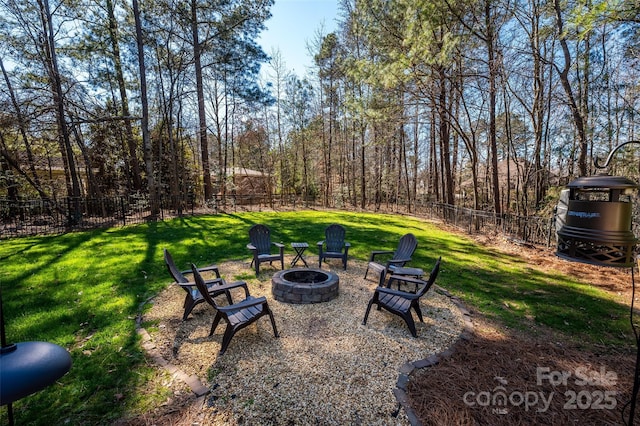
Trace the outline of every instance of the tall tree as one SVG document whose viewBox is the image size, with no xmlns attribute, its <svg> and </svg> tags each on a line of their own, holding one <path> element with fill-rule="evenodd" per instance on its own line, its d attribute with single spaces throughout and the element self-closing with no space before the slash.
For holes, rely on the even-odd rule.
<svg viewBox="0 0 640 426">
<path fill-rule="evenodd" d="M 148 187 L 152 218 L 156 218 L 159 212 L 158 195 L 155 178 L 153 162 L 153 155 L 149 130 L 149 113 L 147 91 L 145 53 L 141 15 L 137 0 L 132 0 L 132 5 L 135 22 L 136 38 L 138 57 L 138 64 L 140 76 L 140 87 L 142 114 L 141 125 L 144 155 L 147 177 L 147 183 Z"/>
<path fill-rule="evenodd" d="M 122 116 L 124 120 L 125 135 L 126 145 L 128 149 L 126 152 L 129 168 L 132 187 L 134 191 L 142 191 L 141 170 L 137 154 L 137 144 L 134 138 L 132 119 L 130 111 L 125 78 L 123 68 L 123 61 L 120 49 L 120 38 L 118 22 L 115 13 L 116 9 L 113 0 L 106 0 L 105 6 L 107 14 L 108 39 L 110 48 L 108 53 L 111 57 L 115 74 L 120 100 L 120 107 Z"/>
<path fill-rule="evenodd" d="M 332 162 L 332 156 L 335 134 L 337 107 L 337 87 L 340 71 L 338 39 L 336 33 L 331 33 L 323 38 L 320 50 L 314 58 L 314 60 L 319 69 L 319 76 L 324 94 L 323 98 L 325 101 L 324 105 L 328 108 L 328 115 L 323 121 L 327 126 L 327 133 L 323 132 L 322 138 L 323 144 L 323 170 L 324 186 L 323 190 L 324 204 L 329 205 L 329 198 L 332 188 L 332 175 L 333 171 Z"/>
<path fill-rule="evenodd" d="M 531 91 L 525 90 L 516 78 L 507 79 L 507 84 L 510 88 L 511 95 L 522 105 L 530 119 L 534 139 L 533 158 L 533 171 L 535 186 L 535 193 L 534 206 L 540 205 L 547 190 L 549 173 L 544 170 L 549 168 L 544 162 L 545 117 L 548 113 L 547 108 L 550 96 L 548 88 L 551 82 L 544 82 L 548 78 L 546 69 L 551 69 L 546 65 L 553 61 L 546 54 L 547 48 L 542 25 L 544 1 L 538 0 L 528 0 L 519 3 L 514 11 L 514 18 L 526 36 L 528 49 L 529 60 L 525 60 L 526 67 L 531 73 L 530 85 Z M 533 98 L 529 99 L 525 94 L 532 93 Z"/>
<path fill-rule="evenodd" d="M 203 71 L 205 67 L 212 66 L 217 77 L 228 76 L 231 80 L 243 74 L 243 79 L 235 79 L 244 83 L 234 87 L 241 87 L 240 91 L 243 96 L 256 95 L 256 85 L 247 84 L 255 80 L 261 63 L 268 59 L 261 49 L 253 40 L 264 27 L 264 21 L 270 17 L 269 9 L 274 0 L 227 0 L 214 2 L 190 0 L 189 19 L 196 87 L 198 114 L 198 134 L 202 159 L 204 190 L 205 199 L 209 199 L 213 194 L 207 134 L 207 113 L 205 107 L 205 90 Z M 225 167 L 219 163 L 219 175 L 224 178 Z M 210 63 L 203 64 L 203 57 L 210 55 Z M 232 75 L 227 74 L 231 69 Z"/>
<path fill-rule="evenodd" d="M 29 34 L 34 43 L 46 74 L 47 80 L 52 98 L 52 106 L 55 112 L 58 135 L 58 142 L 64 166 L 67 188 L 67 196 L 77 198 L 81 195 L 80 186 L 68 125 L 66 120 L 65 93 L 63 86 L 63 77 L 59 67 L 55 34 L 56 34 L 54 19 L 50 9 L 48 0 L 38 0 L 36 11 L 39 18 L 36 24 L 28 18 L 26 10 L 20 10 L 17 6 L 13 10 L 15 18 L 24 25 L 29 27 L 23 27 Z M 74 221 L 79 220 L 79 212 L 75 211 L 71 215 L 70 220 Z"/>
<path fill-rule="evenodd" d="M 286 101 L 285 92 L 288 75 L 284 61 L 279 51 L 274 51 L 271 55 L 270 66 L 271 72 L 269 76 L 273 89 L 275 100 L 275 136 L 277 140 L 277 150 L 279 159 L 280 179 L 279 192 L 284 195 L 289 190 L 293 189 L 291 186 L 286 184 L 290 179 L 293 168 L 286 160 L 284 143 L 285 137 L 285 126 L 283 112 Z"/>
<path fill-rule="evenodd" d="M 578 164 L 579 172 L 582 177 L 588 175 L 587 162 L 588 143 L 585 119 L 583 111 L 580 107 L 580 100 L 575 96 L 574 89 L 569 74 L 572 69 L 573 62 L 571 50 L 568 41 L 568 31 L 565 26 L 564 13 L 564 9 L 561 4 L 560 0 L 554 0 L 553 4 L 556 17 L 556 23 L 558 39 L 562 50 L 562 64 L 553 63 L 556 69 L 566 96 L 567 103 L 570 109 L 578 140 L 579 151 Z"/>
<path fill-rule="evenodd" d="M 2 72 L 11 104 L 15 112 L 17 124 L 20 136 L 23 142 L 28 163 L 29 175 L 19 167 L 19 162 L 14 158 L 10 158 L 10 154 L 5 145 L 2 154 L 5 158 L 4 164 L 9 165 L 13 163 L 16 170 L 27 177 L 29 181 L 42 199 L 46 199 L 50 198 L 42 187 L 36 168 L 36 164 L 31 142 L 27 132 L 28 124 L 14 90 L 8 73 L 5 67 L 2 57 L 0 55 L 0 69 Z M 17 186 L 14 190 L 17 198 Z"/>
</svg>

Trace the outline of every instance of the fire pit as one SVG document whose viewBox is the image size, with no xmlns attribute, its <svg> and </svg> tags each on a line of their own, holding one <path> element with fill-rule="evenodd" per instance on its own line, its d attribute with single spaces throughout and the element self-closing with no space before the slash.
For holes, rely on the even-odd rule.
<svg viewBox="0 0 640 426">
<path fill-rule="evenodd" d="M 272 293 L 275 299 L 282 302 L 297 304 L 305 304 L 326 302 L 331 300 L 338 296 L 339 288 L 339 279 L 338 275 L 332 272 L 318 269 L 296 268 L 277 272 L 273 275 L 272 282 Z"/>
</svg>

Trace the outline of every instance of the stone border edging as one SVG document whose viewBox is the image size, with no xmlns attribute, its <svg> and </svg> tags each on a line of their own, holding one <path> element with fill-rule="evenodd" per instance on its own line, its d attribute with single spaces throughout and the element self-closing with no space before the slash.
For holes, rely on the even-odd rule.
<svg viewBox="0 0 640 426">
<path fill-rule="evenodd" d="M 172 377 L 179 379 L 189 386 L 191 390 L 197 397 L 201 397 L 209 393 L 210 389 L 206 386 L 204 386 L 198 377 L 194 375 L 189 376 L 176 366 L 165 359 L 161 355 L 146 329 L 141 326 L 142 318 L 142 307 L 156 296 L 153 296 L 141 303 L 138 310 L 139 312 L 136 318 L 136 331 L 142 340 L 141 345 L 153 362 L 162 367 L 170 373 Z"/>
<path fill-rule="evenodd" d="M 443 288 L 434 285 L 434 290 L 450 299 L 455 306 L 459 309 L 463 317 L 464 325 L 463 329 L 456 342 L 443 352 L 429 356 L 428 358 L 406 363 L 399 368 L 400 373 L 393 392 L 400 406 L 405 412 L 411 425 L 414 426 L 422 426 L 421 422 L 413 409 L 409 404 L 407 392 L 407 385 L 411 376 L 415 370 L 432 366 L 449 357 L 453 354 L 457 345 L 462 341 L 467 341 L 471 339 L 474 331 L 474 327 L 471 318 L 471 314 L 459 298 L 453 295 Z"/>
</svg>

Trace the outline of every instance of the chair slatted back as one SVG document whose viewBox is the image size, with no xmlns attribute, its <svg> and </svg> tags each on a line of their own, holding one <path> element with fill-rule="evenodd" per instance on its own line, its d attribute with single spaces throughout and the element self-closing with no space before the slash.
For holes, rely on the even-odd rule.
<svg viewBox="0 0 640 426">
<path fill-rule="evenodd" d="M 270 254 L 271 250 L 271 244 L 270 231 L 268 227 L 261 224 L 257 224 L 252 226 L 249 230 L 249 237 L 250 241 L 256 248 L 259 255 Z"/>
<path fill-rule="evenodd" d="M 431 272 L 426 284 L 422 287 L 418 293 L 420 298 L 421 297 L 430 289 L 430 288 L 434 283 L 439 273 L 441 262 L 441 257 L 439 257 Z"/>
<path fill-rule="evenodd" d="M 417 248 L 417 239 L 413 234 L 409 233 L 402 236 L 399 242 L 398 246 L 394 255 L 394 258 L 399 259 L 410 259 L 414 253 Z"/>
<path fill-rule="evenodd" d="M 167 249 L 163 249 L 164 253 L 164 259 L 167 267 L 170 274 L 174 279 L 178 283 L 188 283 L 189 281 L 180 271 L 176 266 L 174 261 L 172 257 Z"/>
<path fill-rule="evenodd" d="M 340 252 L 344 249 L 346 231 L 344 227 L 338 224 L 332 224 L 327 227 L 325 231 L 325 239 L 326 247 L 328 252 Z"/>
<path fill-rule="evenodd" d="M 217 309 L 218 306 L 215 300 L 211 295 L 209 290 L 202 276 L 199 272 L 195 264 L 191 264 L 192 269 L 195 283 L 204 300 L 212 306 Z"/>
</svg>

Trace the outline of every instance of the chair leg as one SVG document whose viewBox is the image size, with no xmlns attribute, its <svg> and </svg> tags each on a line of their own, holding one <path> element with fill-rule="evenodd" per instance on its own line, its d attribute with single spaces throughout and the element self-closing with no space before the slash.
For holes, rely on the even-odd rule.
<svg viewBox="0 0 640 426">
<path fill-rule="evenodd" d="M 364 318 L 362 324 L 365 325 L 366 325 L 367 320 L 370 312 L 370 310 L 374 301 L 375 296 L 371 298 L 368 304 Z"/>
<path fill-rule="evenodd" d="M 188 294 L 187 295 L 184 302 L 183 309 L 184 307 L 184 312 L 182 320 L 186 321 L 189 315 L 195 306 L 196 304 L 192 297 Z"/>
<path fill-rule="evenodd" d="M 384 287 L 384 281 L 386 277 L 386 270 L 382 270 L 380 273 L 379 277 L 379 281 L 378 286 L 380 287 Z"/>
<path fill-rule="evenodd" d="M 266 303 L 264 306 L 264 307 L 270 319 L 272 327 L 274 332 L 274 336 L 277 338 L 279 337 L 279 333 L 278 333 L 274 317 L 272 312 Z"/>
<path fill-rule="evenodd" d="M 417 333 L 414 321 L 409 310 L 406 314 L 401 315 L 402 317 L 406 323 L 413 337 L 417 337 Z"/>
<path fill-rule="evenodd" d="M 257 259 L 255 262 L 256 277 L 258 274 L 259 276 L 259 269 L 260 263 Z"/>
<path fill-rule="evenodd" d="M 231 305 L 233 304 L 233 302 L 231 294 L 229 290 L 226 290 L 225 293 L 228 304 Z"/>
<path fill-rule="evenodd" d="M 366 280 L 369 269 L 369 266 L 367 266 L 367 268 L 365 272 L 364 279 Z"/>
<path fill-rule="evenodd" d="M 418 317 L 421 322 L 424 322 L 421 310 L 419 305 L 419 301 L 418 300 L 414 300 L 411 305 L 411 306 L 415 311 L 417 313 Z"/>
<path fill-rule="evenodd" d="M 218 312 L 216 312 L 216 316 L 214 318 L 210 332 L 209 336 L 213 335 L 222 317 L 222 315 Z"/>
<path fill-rule="evenodd" d="M 227 324 L 227 326 L 225 330 L 222 342 L 222 346 L 220 352 L 218 354 L 223 355 L 227 348 L 236 330 L 229 324 Z"/>
<path fill-rule="evenodd" d="M 280 258 L 281 264 L 281 270 L 284 270 L 284 261 L 283 256 L 282 254 Z"/>
</svg>

